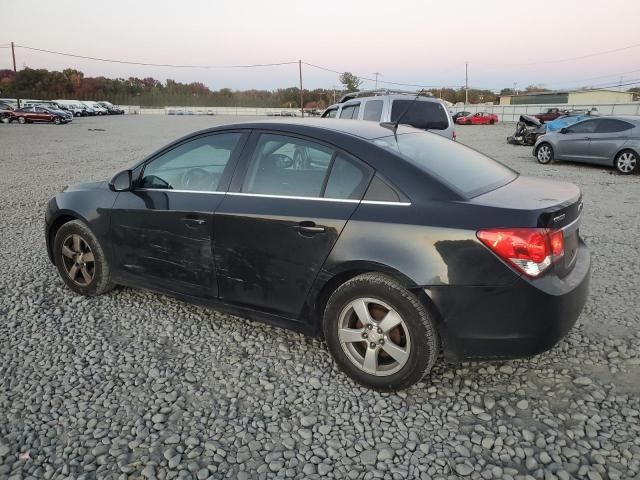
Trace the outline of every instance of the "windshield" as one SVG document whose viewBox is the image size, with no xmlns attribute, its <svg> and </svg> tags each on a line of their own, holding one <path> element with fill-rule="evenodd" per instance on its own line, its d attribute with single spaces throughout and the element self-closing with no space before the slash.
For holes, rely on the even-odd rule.
<svg viewBox="0 0 640 480">
<path fill-rule="evenodd" d="M 447 113 L 444 107 L 440 102 L 419 100 L 413 102 L 413 99 L 394 100 L 392 106 L 390 122 L 394 122 L 406 111 L 401 120 L 402 124 L 410 125 L 416 128 L 425 129 L 446 130 L 449 126 L 449 121 Z"/>
<path fill-rule="evenodd" d="M 470 198 L 492 190 L 510 182 L 517 177 L 517 172 L 475 150 L 439 136 L 426 133 L 409 133 L 397 135 L 397 140 L 392 136 L 380 138 L 373 141 L 378 145 L 392 150 L 407 160 L 465 197 Z"/>
</svg>

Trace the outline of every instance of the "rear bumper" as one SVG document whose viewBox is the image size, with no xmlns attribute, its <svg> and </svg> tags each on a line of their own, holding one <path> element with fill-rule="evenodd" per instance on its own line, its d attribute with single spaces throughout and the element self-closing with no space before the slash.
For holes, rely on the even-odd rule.
<svg viewBox="0 0 640 480">
<path fill-rule="evenodd" d="M 536 355 L 550 349 L 566 336 L 577 320 L 586 302 L 589 287 L 591 263 L 589 251 L 581 239 L 575 265 L 567 277 L 562 278 L 552 275 L 533 280 L 520 277 L 512 284 L 498 287 L 454 286 L 431 287 L 425 290 L 441 314 L 440 334 L 443 342 L 445 358 L 450 361 L 473 359 L 521 358 Z"/>
</svg>

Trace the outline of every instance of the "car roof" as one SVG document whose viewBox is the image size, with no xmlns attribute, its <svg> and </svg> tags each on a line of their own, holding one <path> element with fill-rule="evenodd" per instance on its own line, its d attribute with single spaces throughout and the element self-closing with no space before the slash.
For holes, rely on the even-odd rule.
<svg viewBox="0 0 640 480">
<path fill-rule="evenodd" d="M 631 122 L 636 123 L 640 123 L 640 116 L 636 115 L 591 115 L 589 116 L 585 115 L 585 118 L 581 119 L 580 121 L 575 123 L 580 123 L 588 120 L 607 119 L 611 119 Z"/>
<path fill-rule="evenodd" d="M 376 122 L 361 120 L 350 120 L 325 118 L 321 119 L 315 118 L 313 119 L 264 120 L 257 120 L 232 124 L 222 125 L 209 129 L 212 131 L 223 129 L 238 128 L 271 129 L 294 132 L 304 129 L 323 130 L 328 130 L 345 134 L 367 140 L 371 140 L 382 137 L 393 135 L 393 131 L 390 128 L 382 126 Z M 399 134 L 416 132 L 420 132 L 424 133 L 424 131 L 405 125 L 399 125 L 397 132 Z"/>
</svg>

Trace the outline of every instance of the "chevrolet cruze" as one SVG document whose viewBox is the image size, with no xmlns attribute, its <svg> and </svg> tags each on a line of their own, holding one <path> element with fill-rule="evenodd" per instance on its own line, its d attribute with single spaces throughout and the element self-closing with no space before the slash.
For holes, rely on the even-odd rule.
<svg viewBox="0 0 640 480">
<path fill-rule="evenodd" d="M 46 213 L 46 243 L 49 256 L 68 288 L 89 296 L 105 293 L 118 285 L 145 288 L 199 304 L 324 338 L 339 367 L 354 380 L 375 389 L 402 389 L 426 377 L 441 351 L 447 360 L 527 357 L 543 352 L 561 340 L 575 323 L 586 300 L 590 275 L 590 255 L 579 235 L 582 207 L 581 191 L 572 184 L 526 177 L 472 149 L 430 133 L 405 126 L 325 119 L 321 120 L 249 122 L 215 127 L 183 137 L 105 181 L 72 185 L 49 201 Z"/>
</svg>

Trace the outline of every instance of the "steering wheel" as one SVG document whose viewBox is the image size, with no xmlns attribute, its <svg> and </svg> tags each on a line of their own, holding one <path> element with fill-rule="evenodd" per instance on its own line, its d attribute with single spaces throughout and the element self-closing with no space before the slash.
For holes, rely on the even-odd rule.
<svg viewBox="0 0 640 480">
<path fill-rule="evenodd" d="M 212 179 L 211 175 L 205 170 L 201 168 L 196 167 L 188 170 L 183 174 L 182 181 L 182 185 L 191 189 L 205 189 L 210 187 Z"/>
</svg>

